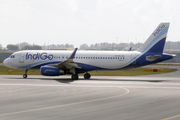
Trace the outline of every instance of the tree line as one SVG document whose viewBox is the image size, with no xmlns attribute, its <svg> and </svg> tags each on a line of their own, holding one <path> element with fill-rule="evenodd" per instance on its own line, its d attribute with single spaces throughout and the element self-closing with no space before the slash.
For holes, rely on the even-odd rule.
<svg viewBox="0 0 180 120">
<path fill-rule="evenodd" d="M 85 44 L 80 45 L 79 49 L 85 50 L 90 49 L 106 50 L 125 50 L 123 49 L 128 50 L 131 46 L 133 50 L 134 50 L 138 48 L 144 44 L 142 43 L 131 43 L 133 42 L 129 43 L 120 43 L 118 44 L 114 43 L 110 43 L 105 42 L 101 43 L 97 43 L 89 45 Z M 167 41 L 165 44 L 164 50 L 167 51 L 172 50 L 170 51 L 176 50 L 180 50 L 180 41 L 175 42 Z"/>
<path fill-rule="evenodd" d="M 33 44 L 33 45 L 30 44 L 26 42 L 22 42 L 24 43 L 12 44 L 8 44 L 7 46 L 7 50 L 15 51 L 22 50 L 40 50 L 55 49 L 61 49 L 65 48 L 63 49 L 68 48 L 74 48 L 74 45 L 68 44 L 59 44 L 55 45 L 55 44 L 48 45 L 44 45 L 42 46 Z M 2 49 L 2 45 L 0 43 L 0 49 Z"/>
<path fill-rule="evenodd" d="M 120 44 L 113 43 L 104 42 L 100 43 L 97 43 L 89 45 L 85 43 L 80 45 L 79 48 L 79 49 L 84 50 L 120 50 L 127 49 L 131 47 L 134 49 L 136 49 L 140 47 L 143 43 L 118 43 Z M 22 42 L 24 43 L 12 44 L 8 44 L 7 47 L 8 50 L 16 51 L 19 50 L 39 50 L 56 49 L 73 49 L 74 47 L 74 45 L 70 44 L 58 44 L 44 45 L 42 46 L 33 44 L 33 45 L 30 44 L 26 42 Z M 179 45 L 180 47 L 180 41 L 174 42 L 168 41 L 167 43 L 166 41 L 165 48 L 163 48 L 167 51 L 168 50 L 178 50 L 180 49 Z M 2 49 L 2 45 L 0 43 L 0 49 Z"/>
<path fill-rule="evenodd" d="M 29 45 L 25 46 L 21 49 L 20 49 L 18 45 L 8 44 L 7 47 L 8 50 L 17 51 L 18 50 L 40 50 L 43 48 L 41 46 L 37 45 Z"/>
</svg>

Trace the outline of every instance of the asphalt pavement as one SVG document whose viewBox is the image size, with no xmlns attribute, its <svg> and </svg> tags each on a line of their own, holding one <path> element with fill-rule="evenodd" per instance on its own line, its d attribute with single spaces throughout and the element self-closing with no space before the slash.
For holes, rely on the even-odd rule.
<svg viewBox="0 0 180 120">
<path fill-rule="evenodd" d="M 179 70 L 178 71 L 171 73 L 155 75 L 135 76 L 131 77 L 127 76 L 118 76 L 114 77 L 110 76 L 94 76 L 89 80 L 85 80 L 81 76 L 79 80 L 71 80 L 70 76 L 50 77 L 46 77 L 38 75 L 29 75 L 27 79 L 23 79 L 21 75 L 0 75 L 0 120 L 42 120 L 40 119 L 47 120 L 57 119 L 66 120 L 133 120 L 180 120 L 180 94 L 179 96 L 180 89 L 180 76 L 179 72 L 180 68 L 179 66 L 167 66 L 171 68 L 174 67 Z"/>
</svg>

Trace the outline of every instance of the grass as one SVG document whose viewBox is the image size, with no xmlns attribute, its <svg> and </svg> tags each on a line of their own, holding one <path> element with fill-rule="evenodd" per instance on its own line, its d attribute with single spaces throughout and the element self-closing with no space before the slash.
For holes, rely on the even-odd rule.
<svg viewBox="0 0 180 120">
<path fill-rule="evenodd" d="M 8 74 L 8 70 L 11 70 L 12 71 L 12 75 L 23 75 L 24 74 L 24 70 L 20 69 L 16 69 L 5 67 L 7 66 L 2 65 L 1 67 L 0 65 L 0 75 L 7 75 Z M 41 75 L 40 70 L 29 70 L 28 73 L 28 75 L 40 75 L 40 73 Z"/>
<path fill-rule="evenodd" d="M 132 69 L 125 70 L 113 71 L 101 71 L 95 72 L 97 71 L 88 72 L 92 75 L 95 76 L 132 76 L 147 75 L 156 74 L 167 73 L 176 71 L 178 69 L 173 69 L 165 68 L 164 71 L 158 72 L 145 72 L 144 73 L 143 68 L 136 68 Z"/>
<path fill-rule="evenodd" d="M 88 72 L 93 76 L 132 76 L 147 75 L 156 74 L 167 73 L 176 71 L 178 69 L 173 69 L 165 68 L 164 71 L 160 72 L 145 72 L 144 73 L 143 68 L 135 68 L 133 69 L 124 70 L 114 71 L 94 71 Z M 8 70 L 12 70 L 12 75 L 23 75 L 24 73 L 25 72 L 21 69 L 15 69 L 9 68 L 3 65 L 1 65 L 0 68 L 0 75 L 6 75 L 8 74 Z M 29 70 L 28 73 L 28 75 L 41 75 L 40 70 Z M 79 74 L 82 75 L 84 74 Z"/>
</svg>

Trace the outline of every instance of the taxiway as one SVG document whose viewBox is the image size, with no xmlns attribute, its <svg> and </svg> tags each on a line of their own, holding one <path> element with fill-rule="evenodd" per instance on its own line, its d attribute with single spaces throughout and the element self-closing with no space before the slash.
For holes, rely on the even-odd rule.
<svg viewBox="0 0 180 120">
<path fill-rule="evenodd" d="M 38 119 L 49 120 L 53 119 L 70 120 L 113 120 L 132 120 L 130 119 L 137 120 L 141 119 L 144 120 L 154 120 L 158 119 L 167 120 L 173 119 L 172 120 L 180 119 L 180 94 L 179 96 L 180 88 L 180 81 L 179 66 L 172 66 L 179 70 L 173 73 L 154 75 L 141 76 L 129 77 L 122 76 L 118 77 L 92 76 L 92 79 L 88 80 L 84 80 L 81 76 L 79 80 L 75 81 L 71 80 L 69 76 L 51 77 L 36 76 L 32 75 L 25 79 L 18 75 L 0 75 L 0 120 L 27 120 Z"/>
</svg>

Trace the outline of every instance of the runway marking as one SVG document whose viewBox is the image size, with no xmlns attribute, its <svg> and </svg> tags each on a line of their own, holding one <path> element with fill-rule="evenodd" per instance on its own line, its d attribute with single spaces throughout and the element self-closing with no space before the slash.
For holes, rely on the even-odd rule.
<svg viewBox="0 0 180 120">
<path fill-rule="evenodd" d="M 73 84 L 67 85 L 55 85 L 41 84 L 0 84 L 0 86 L 27 86 L 42 87 L 53 87 L 51 86 L 56 87 L 103 87 L 101 88 L 106 87 L 120 87 L 118 86 L 112 86 L 110 85 L 106 86 L 102 85 L 104 86 L 92 85 L 77 85 Z M 121 87 L 129 88 L 133 88 L 146 89 L 152 88 L 153 89 L 160 89 L 158 88 L 165 89 L 180 89 L 180 87 L 162 87 L 164 86 L 160 87 L 159 86 L 155 87 L 143 86 L 124 86 L 122 85 Z"/>
<path fill-rule="evenodd" d="M 73 83 L 76 83 L 74 84 L 79 83 L 77 84 L 81 83 L 85 83 L 88 84 L 86 83 L 95 84 L 117 84 L 115 85 L 120 84 L 137 84 L 142 85 L 140 84 L 144 85 L 146 84 L 150 85 L 148 84 L 153 85 L 180 85 L 180 83 L 178 83 L 176 82 L 177 83 L 172 82 L 174 83 L 170 83 L 162 82 L 164 83 L 158 82 L 139 82 L 137 83 L 136 81 L 130 82 L 124 82 L 120 81 L 116 82 L 112 81 L 114 82 L 110 81 L 107 82 L 106 80 L 106 82 L 102 81 L 98 82 L 100 81 L 77 81 Z"/>
<path fill-rule="evenodd" d="M 168 120 L 180 117 L 180 113 L 179 115 L 174 116 L 167 118 L 161 120 Z"/>
<path fill-rule="evenodd" d="M 120 97 L 125 95 L 129 93 L 130 91 L 126 88 L 118 87 L 127 91 L 126 92 L 126 93 L 114 96 L 113 96 L 102 98 L 91 100 L 78 102 L 66 104 L 62 105 L 54 106 L 47 107 L 34 109 L 22 111 L 15 112 L 9 113 L 0 114 L 0 117 L 3 116 L 15 114 L 29 112 L 42 110 L 56 108 L 60 107 L 73 105 L 85 103 L 97 101 L 108 99 L 113 98 Z"/>
</svg>

